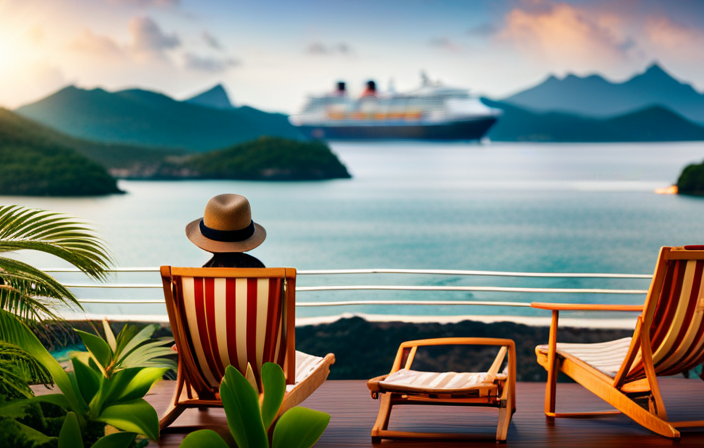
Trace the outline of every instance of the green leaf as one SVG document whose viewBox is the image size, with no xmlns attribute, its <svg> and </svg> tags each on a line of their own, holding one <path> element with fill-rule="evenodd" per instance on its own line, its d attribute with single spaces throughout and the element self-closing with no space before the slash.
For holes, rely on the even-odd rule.
<svg viewBox="0 0 704 448">
<path fill-rule="evenodd" d="M 276 416 L 282 404 L 285 392 L 285 377 L 283 371 L 279 365 L 274 363 L 268 362 L 263 365 L 262 370 L 262 381 L 264 397 L 261 407 L 261 412 L 264 428 L 268 431 Z"/>
<path fill-rule="evenodd" d="M 72 412 L 68 412 L 61 429 L 58 440 L 58 448 L 83 448 L 82 435 L 76 414 Z"/>
<path fill-rule="evenodd" d="M 137 327 L 130 325 L 125 325 L 122 330 L 118 335 L 120 351 L 121 356 L 125 356 L 129 355 L 131 351 L 144 342 L 150 339 L 157 328 L 156 325 L 149 325 L 137 332 Z"/>
<path fill-rule="evenodd" d="M 268 439 L 262 420 L 259 407 L 258 395 L 244 376 L 233 366 L 228 366 L 225 371 L 225 377 L 221 383 L 220 394 L 226 414 L 229 428 L 239 448 L 268 448 Z"/>
<path fill-rule="evenodd" d="M 284 413 L 278 421 L 275 427 L 273 437 L 273 448 L 311 448 L 323 434 L 329 423 L 330 419 L 330 415 L 325 413 L 302 407 L 295 407 Z"/>
<path fill-rule="evenodd" d="M 0 418 L 5 417 L 3 418 L 20 419 L 25 418 L 28 414 L 28 408 L 33 405 L 34 401 L 31 399 L 22 399 L 5 404 L 0 407 Z"/>
<path fill-rule="evenodd" d="M 118 398 L 127 386 L 142 369 L 140 368 L 132 368 L 119 371 L 115 373 L 109 378 L 103 377 L 100 389 L 90 404 L 92 417 L 98 417 L 104 408 L 113 404 L 117 404 Z"/>
<path fill-rule="evenodd" d="M 68 411 L 72 410 L 69 402 L 66 396 L 62 394 L 48 394 L 44 395 L 36 396 L 30 399 L 30 401 L 43 402 L 53 404 L 58 406 Z"/>
<path fill-rule="evenodd" d="M 159 381 L 168 370 L 164 368 L 143 368 L 123 387 L 120 393 L 115 400 L 118 401 L 129 401 L 137 398 L 141 398 L 145 396 L 155 382 Z"/>
<path fill-rule="evenodd" d="M 109 406 L 104 409 L 96 420 L 106 423 L 124 431 L 127 431 L 145 435 L 155 442 L 159 437 L 159 422 L 157 414 L 153 407 L 142 398 Z"/>
<path fill-rule="evenodd" d="M 193 432 L 187 435 L 178 448 L 229 448 L 226 442 L 222 438 L 221 436 L 214 431 L 206 429 Z"/>
<path fill-rule="evenodd" d="M 105 334 L 106 340 L 113 353 L 115 353 L 116 349 L 116 343 L 115 336 L 112 330 L 108 321 L 104 318 L 102 322 Z"/>
<path fill-rule="evenodd" d="M 80 394 L 80 391 L 74 388 L 68 375 L 63 368 L 46 349 L 39 340 L 29 328 L 13 315 L 4 310 L 0 309 L 0 339 L 12 343 L 21 347 L 34 356 L 50 373 L 55 383 L 62 392 L 65 397 L 68 404 L 65 409 L 73 411 L 80 415 L 86 412 L 87 405 Z"/>
<path fill-rule="evenodd" d="M 131 445 L 135 438 L 136 434 L 132 432 L 119 432 L 101 438 L 94 443 L 90 448 L 127 448 Z"/>
<path fill-rule="evenodd" d="M 109 366 L 112 359 L 112 351 L 107 343 L 101 338 L 95 335 L 79 330 L 73 330 L 77 332 L 86 347 L 90 352 L 103 371 L 105 372 Z"/>
<path fill-rule="evenodd" d="M 76 379 L 77 385 L 83 398 L 86 402 L 90 402 L 98 391 L 100 387 L 101 378 L 100 374 L 82 362 L 77 358 L 73 358 L 71 359 Z"/>
</svg>

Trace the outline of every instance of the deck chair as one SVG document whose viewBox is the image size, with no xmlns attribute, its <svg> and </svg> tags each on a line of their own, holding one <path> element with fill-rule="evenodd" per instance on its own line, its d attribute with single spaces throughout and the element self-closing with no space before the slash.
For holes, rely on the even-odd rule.
<svg viewBox="0 0 704 448">
<path fill-rule="evenodd" d="M 391 410 L 395 405 L 455 405 L 495 407 L 499 409 L 499 415 L 496 436 L 497 443 L 505 441 L 512 414 L 516 411 L 515 392 L 516 361 L 514 341 L 507 339 L 479 338 L 440 338 L 405 342 L 400 345 L 390 373 L 369 380 L 367 384 L 373 399 L 381 398 L 379 414 L 371 433 L 373 443 L 380 443 L 382 439 L 443 439 L 458 440 L 468 438 L 467 434 L 407 432 L 388 430 Z M 441 373 L 429 372 L 422 372 L 411 370 L 412 363 L 419 347 L 436 346 L 441 345 L 491 345 L 501 347 L 488 372 L 467 373 L 445 372 Z M 500 371 L 507 354 L 508 358 L 506 369 Z"/>
<path fill-rule="evenodd" d="M 683 247 L 663 247 L 660 252 L 652 281 L 643 306 L 593 305 L 568 305 L 533 303 L 533 307 L 552 311 L 552 321 L 548 344 L 536 347 L 537 360 L 548 372 L 545 402 L 545 414 L 548 419 L 559 417 L 592 417 L 621 412 L 651 431 L 669 438 L 679 438 L 680 432 L 675 428 L 704 426 L 704 421 L 669 422 L 667 416 L 657 378 L 687 372 L 704 361 L 704 246 L 687 246 Z M 633 337 L 603 343 L 585 344 L 557 343 L 558 316 L 560 310 L 604 310 L 627 311 L 643 310 L 638 318 Z M 558 372 L 563 372 L 619 411 L 587 413 L 555 413 L 556 381 Z"/>
<path fill-rule="evenodd" d="M 167 427 L 187 408 L 223 407 L 219 395 L 219 387 L 226 367 L 231 364 L 246 376 L 248 363 L 261 390 L 260 374 L 262 365 L 267 362 L 274 362 L 282 366 L 286 379 L 286 391 L 279 415 L 303 401 L 324 382 L 335 359 L 332 353 L 322 358 L 295 351 L 295 290 L 296 270 L 291 268 L 185 268 L 162 266 L 161 272 L 166 305 L 179 357 L 176 389 L 169 407 L 160 420 L 160 429 Z"/>
</svg>

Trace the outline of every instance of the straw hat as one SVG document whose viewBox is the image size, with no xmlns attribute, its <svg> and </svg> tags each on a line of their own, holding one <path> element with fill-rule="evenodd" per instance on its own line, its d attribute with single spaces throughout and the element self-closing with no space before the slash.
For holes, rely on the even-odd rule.
<svg viewBox="0 0 704 448">
<path fill-rule="evenodd" d="M 204 217 L 193 221 L 186 226 L 186 234 L 190 241 L 200 248 L 212 253 L 243 252 L 251 250 L 259 246 L 266 239 L 266 231 L 262 226 L 252 221 L 249 201 L 243 196 L 235 194 L 223 194 L 211 198 L 205 208 Z"/>
</svg>

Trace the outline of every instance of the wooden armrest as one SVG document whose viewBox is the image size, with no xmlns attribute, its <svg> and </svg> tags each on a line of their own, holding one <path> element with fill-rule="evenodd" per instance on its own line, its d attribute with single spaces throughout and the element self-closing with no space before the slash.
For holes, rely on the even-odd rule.
<svg viewBox="0 0 704 448">
<path fill-rule="evenodd" d="M 380 376 L 371 379 L 367 381 L 367 386 L 372 393 L 376 393 L 381 392 L 381 386 L 378 384 L 384 380 L 390 375 L 388 374 Z"/>
<path fill-rule="evenodd" d="M 556 311 L 615 311 L 638 312 L 643 312 L 643 305 L 621 305 L 599 304 L 576 304 L 552 303 L 532 302 L 531 305 L 532 308 Z"/>
</svg>

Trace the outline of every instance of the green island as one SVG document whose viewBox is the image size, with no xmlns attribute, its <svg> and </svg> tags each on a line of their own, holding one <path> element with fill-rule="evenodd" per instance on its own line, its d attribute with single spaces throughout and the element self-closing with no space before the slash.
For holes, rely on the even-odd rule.
<svg viewBox="0 0 704 448">
<path fill-rule="evenodd" d="M 305 180 L 325 180 L 351 177 L 346 168 L 325 143 L 297 141 L 278 137 L 261 137 L 255 140 L 238 144 L 228 148 L 185 157 L 171 157 L 151 176 L 155 179 L 174 179 L 179 178 L 196 179 L 263 180 L 298 181 Z"/>
<path fill-rule="evenodd" d="M 26 120 L 16 119 L 16 115 L 4 109 L 0 109 L 0 163 L 0 195 L 63 196 L 88 196 L 121 193 L 115 180 L 103 166 L 56 140 L 44 137 L 41 133 L 35 135 L 33 123 L 27 125 Z"/>
<path fill-rule="evenodd" d="M 678 194 L 704 196 L 704 162 L 697 164 L 690 164 L 684 168 L 677 181 Z"/>
<path fill-rule="evenodd" d="M 68 136 L 0 107 L 0 156 L 3 162 L 0 166 L 0 195 L 35 196 L 87 196 L 123 193 L 117 186 L 116 178 L 150 180 L 195 179 L 268 180 L 279 181 L 321 180 L 351 177 L 346 168 L 325 143 L 306 142 L 276 137 L 265 137 L 207 153 L 186 154 L 182 149 L 99 143 Z"/>
</svg>

